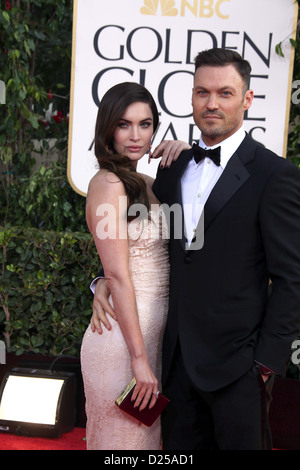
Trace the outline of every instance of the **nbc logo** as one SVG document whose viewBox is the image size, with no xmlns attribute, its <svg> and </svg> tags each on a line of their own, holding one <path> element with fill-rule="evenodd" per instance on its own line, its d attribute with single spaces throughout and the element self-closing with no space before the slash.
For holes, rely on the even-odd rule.
<svg viewBox="0 0 300 470">
<path fill-rule="evenodd" d="M 144 5 L 140 9 L 140 13 L 144 15 L 156 15 L 160 14 L 163 16 L 170 16 L 174 17 L 179 15 L 183 17 L 188 13 L 197 17 L 209 18 L 215 15 L 222 19 L 228 19 L 230 16 L 223 11 L 223 3 L 228 3 L 232 0 L 177 0 L 178 4 L 180 4 L 180 14 L 178 8 L 176 8 L 175 0 L 144 0 Z"/>
<path fill-rule="evenodd" d="M 144 0 L 144 5 L 140 10 L 142 14 L 147 15 L 156 15 L 158 11 L 158 7 L 160 3 L 161 8 L 161 12 L 162 16 L 176 16 L 178 15 L 178 11 L 175 7 L 175 0 Z"/>
</svg>

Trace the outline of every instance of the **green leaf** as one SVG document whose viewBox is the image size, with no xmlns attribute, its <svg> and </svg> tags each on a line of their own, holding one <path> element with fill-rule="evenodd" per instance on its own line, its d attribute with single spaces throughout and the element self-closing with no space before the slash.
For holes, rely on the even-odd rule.
<svg viewBox="0 0 300 470">
<path fill-rule="evenodd" d="M 20 51 L 18 49 L 14 49 L 12 52 L 13 58 L 15 59 L 19 59 L 20 57 Z"/>
<path fill-rule="evenodd" d="M 279 43 L 275 46 L 275 50 L 278 55 L 282 57 L 284 57 L 284 54 L 282 50 L 282 44 L 281 42 Z"/>
<path fill-rule="evenodd" d="M 10 23 L 10 18 L 9 14 L 5 11 L 2 11 L 2 14 L 5 20 L 9 23 Z"/>
<path fill-rule="evenodd" d="M 42 41 L 46 40 L 47 37 L 43 32 L 36 30 L 34 32 L 34 36 L 38 39 Z"/>
<path fill-rule="evenodd" d="M 33 51 L 35 50 L 35 44 L 32 38 L 29 38 L 28 40 L 28 44 L 29 48 Z"/>
<path fill-rule="evenodd" d="M 26 40 L 25 39 L 24 44 L 25 50 L 29 57 L 30 55 L 31 57 L 31 53 L 30 48 Z"/>
<path fill-rule="evenodd" d="M 15 267 L 12 263 L 11 265 L 7 265 L 6 268 L 7 270 L 11 272 L 15 272 Z"/>
</svg>

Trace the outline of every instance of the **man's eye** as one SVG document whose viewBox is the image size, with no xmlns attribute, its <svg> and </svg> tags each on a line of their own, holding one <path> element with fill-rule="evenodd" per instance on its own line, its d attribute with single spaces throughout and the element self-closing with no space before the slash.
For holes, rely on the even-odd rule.
<svg viewBox="0 0 300 470">
<path fill-rule="evenodd" d="M 199 90 L 197 93 L 198 95 L 203 96 L 207 95 L 207 92 L 203 90 Z"/>
</svg>

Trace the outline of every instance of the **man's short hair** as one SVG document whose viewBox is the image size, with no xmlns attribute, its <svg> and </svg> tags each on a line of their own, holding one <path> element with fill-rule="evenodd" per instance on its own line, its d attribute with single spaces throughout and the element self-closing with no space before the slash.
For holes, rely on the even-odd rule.
<svg viewBox="0 0 300 470">
<path fill-rule="evenodd" d="M 195 57 L 195 71 L 199 68 L 203 66 L 222 66 L 233 65 L 242 78 L 245 84 L 245 92 L 250 88 L 250 83 L 251 66 L 249 62 L 241 57 L 241 55 L 235 51 L 227 49 L 217 48 L 202 51 Z"/>
</svg>

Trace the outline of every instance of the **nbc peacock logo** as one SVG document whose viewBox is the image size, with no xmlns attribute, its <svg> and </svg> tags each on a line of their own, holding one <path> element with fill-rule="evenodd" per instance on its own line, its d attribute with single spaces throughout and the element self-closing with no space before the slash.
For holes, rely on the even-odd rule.
<svg viewBox="0 0 300 470">
<path fill-rule="evenodd" d="M 144 6 L 141 7 L 140 12 L 145 15 L 157 15 L 159 11 L 159 5 L 160 7 L 160 11 L 162 16 L 177 16 L 178 14 L 178 10 L 175 6 L 175 0 L 144 0 Z"/>
</svg>

